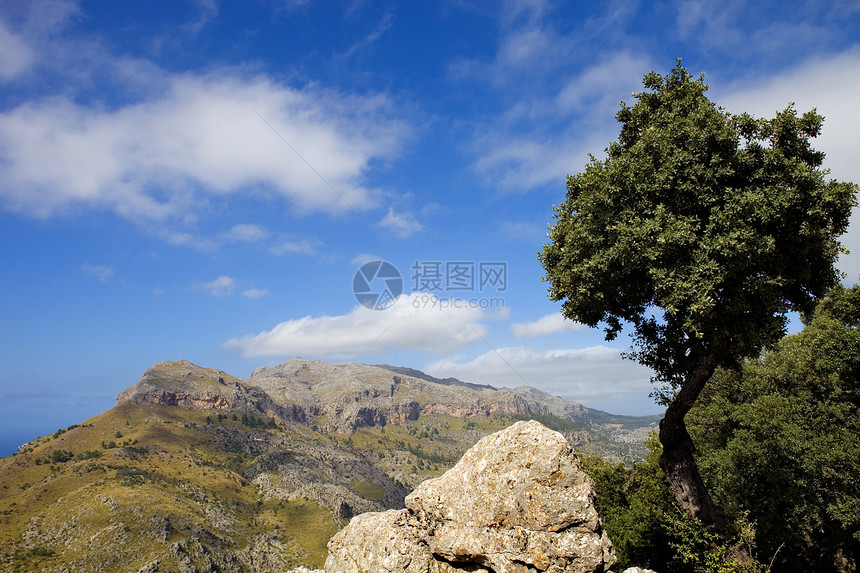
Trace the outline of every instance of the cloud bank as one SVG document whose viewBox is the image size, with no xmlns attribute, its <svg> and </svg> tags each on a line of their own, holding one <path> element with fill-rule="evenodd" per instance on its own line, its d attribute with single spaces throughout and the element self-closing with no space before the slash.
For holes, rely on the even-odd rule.
<svg viewBox="0 0 860 573">
<path fill-rule="evenodd" d="M 81 105 L 62 95 L 29 102 L 0 114 L 0 197 L 7 208 L 44 218 L 73 207 L 90 207 L 112 210 L 127 218 L 152 220 L 191 215 L 205 205 L 205 197 L 247 192 L 285 196 L 300 211 L 339 211 L 368 208 L 375 203 L 375 191 L 362 183 L 370 162 L 391 157 L 408 130 L 393 118 L 390 101 L 382 96 L 353 97 L 311 88 L 294 89 L 262 75 L 248 77 L 230 69 L 202 75 L 186 74 L 167 79 L 165 93 L 147 100 L 113 109 Z M 330 184 L 343 199 L 333 194 Z"/>
<path fill-rule="evenodd" d="M 568 331 L 580 331 L 588 328 L 584 325 L 564 318 L 559 311 L 544 316 L 534 322 L 514 323 L 511 327 L 511 332 L 519 339 L 528 338 Z"/>
<path fill-rule="evenodd" d="M 652 389 L 650 379 L 652 372 L 639 364 L 621 357 L 619 349 L 600 345 L 579 349 L 537 350 L 525 347 L 510 347 L 486 352 L 470 361 L 462 362 L 452 359 L 443 359 L 427 365 L 424 370 L 431 375 L 443 378 L 454 377 L 464 381 L 502 387 L 513 387 L 528 385 L 558 396 L 583 403 L 588 406 L 620 413 L 637 410 L 632 404 L 639 404 L 638 411 Z"/>
<path fill-rule="evenodd" d="M 288 357 L 298 356 L 340 359 L 356 359 L 365 354 L 374 354 L 391 349 L 403 349 L 447 353 L 479 340 L 486 335 L 488 329 L 481 321 L 492 317 L 480 309 L 455 305 L 441 306 L 427 304 L 426 297 L 419 293 L 399 296 L 396 304 L 382 311 L 371 310 L 359 305 L 347 314 L 335 316 L 304 317 L 281 322 L 270 330 L 229 339 L 223 344 L 224 348 L 236 350 L 245 358 L 265 356 Z"/>
</svg>

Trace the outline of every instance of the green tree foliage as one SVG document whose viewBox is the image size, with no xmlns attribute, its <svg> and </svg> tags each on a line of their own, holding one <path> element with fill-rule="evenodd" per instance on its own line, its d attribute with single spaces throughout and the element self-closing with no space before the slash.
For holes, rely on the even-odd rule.
<svg viewBox="0 0 860 573">
<path fill-rule="evenodd" d="M 563 301 L 562 315 L 593 327 L 603 325 L 607 340 L 613 340 L 627 323 L 633 327 L 634 347 L 630 356 L 654 370 L 660 400 L 668 406 L 659 431 L 663 452 L 661 464 L 678 502 L 691 514 L 719 527 L 723 519 L 703 486 L 693 455 L 695 449 L 683 420 L 718 365 L 734 365 L 778 341 L 784 335 L 787 311 L 810 311 L 816 300 L 840 280 L 833 264 L 842 249 L 837 239 L 846 230 L 856 185 L 826 179 L 827 172 L 821 168 L 824 154 L 813 149 L 809 141 L 820 133 L 824 118 L 813 110 L 799 116 L 791 105 L 770 120 L 728 113 L 707 99 L 703 78 L 694 78 L 679 64 L 665 77 L 653 72 L 644 77 L 645 92 L 636 94 L 634 106 L 623 104 L 616 117 L 622 127 L 617 142 L 610 143 L 605 160 L 593 158 L 583 172 L 567 177 L 567 199 L 555 209 L 555 222 L 539 259 L 545 267 L 551 300 Z"/>
<path fill-rule="evenodd" d="M 860 286 L 849 289 L 837 287 L 828 298 L 821 302 L 801 333 L 784 338 L 772 352 L 744 364 L 742 372 L 719 371 L 701 397 L 699 405 L 690 413 L 690 427 L 699 447 L 699 463 L 711 489 L 731 516 L 746 514 L 759 530 L 759 546 L 766 555 L 778 552 L 775 571 L 821 571 L 848 570 L 846 564 L 860 560 L 860 329 Z"/>
<path fill-rule="evenodd" d="M 594 479 L 597 497 L 596 504 L 603 523 L 613 543 L 618 561 L 617 571 L 636 566 L 645 567 L 664 573 L 762 573 L 766 568 L 754 559 L 740 558 L 741 554 L 754 555 L 754 535 L 748 525 L 739 519 L 731 542 L 715 549 L 716 536 L 710 532 L 698 521 L 679 509 L 669 488 L 659 462 L 662 447 L 654 436 L 648 443 L 649 456 L 629 469 L 621 464 L 615 465 L 595 456 L 582 456 L 583 469 Z"/>
</svg>

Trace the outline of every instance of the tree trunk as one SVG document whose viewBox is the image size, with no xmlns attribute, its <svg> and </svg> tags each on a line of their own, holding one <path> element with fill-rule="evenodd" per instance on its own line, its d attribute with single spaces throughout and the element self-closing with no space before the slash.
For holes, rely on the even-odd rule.
<svg viewBox="0 0 860 573">
<path fill-rule="evenodd" d="M 715 505 L 704 484 L 694 458 L 695 447 L 685 425 L 685 417 L 716 368 L 726 355 L 727 345 L 726 341 L 718 341 L 705 355 L 697 367 L 684 382 L 680 390 L 670 403 L 659 426 L 659 438 L 663 448 L 660 465 L 665 473 L 669 485 L 679 505 L 688 513 L 702 522 L 708 527 L 721 535 L 726 533 L 725 517 L 721 509 Z"/>
</svg>

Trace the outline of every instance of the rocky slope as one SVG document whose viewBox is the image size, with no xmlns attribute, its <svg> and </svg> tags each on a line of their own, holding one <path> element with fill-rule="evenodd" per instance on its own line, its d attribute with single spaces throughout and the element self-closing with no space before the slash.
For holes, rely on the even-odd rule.
<svg viewBox="0 0 860 573">
<path fill-rule="evenodd" d="M 535 418 L 564 433 L 578 448 L 629 459 L 638 455 L 634 437 L 657 421 L 615 417 L 526 388 L 507 390 L 431 378 L 419 372 L 395 367 L 334 364 L 296 359 L 275 367 L 257 369 L 247 380 L 183 361 L 157 363 L 136 383 L 119 394 L 116 407 L 87 421 L 24 445 L 17 455 L 0 461 L 0 571 L 280 571 L 301 565 L 321 567 L 327 554 L 326 541 L 355 514 L 402 508 L 406 494 L 423 481 L 446 472 L 478 439 L 524 418 Z"/>
</svg>

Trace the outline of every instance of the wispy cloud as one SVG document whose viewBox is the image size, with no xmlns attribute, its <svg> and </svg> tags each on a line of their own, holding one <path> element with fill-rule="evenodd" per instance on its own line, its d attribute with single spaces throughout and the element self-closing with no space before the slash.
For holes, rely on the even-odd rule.
<svg viewBox="0 0 860 573">
<path fill-rule="evenodd" d="M 581 73 L 568 77 L 564 86 L 555 97 L 555 109 L 564 113 L 579 112 L 586 112 L 590 115 L 613 118 L 618 109 L 620 99 L 628 99 L 632 88 L 641 84 L 641 77 L 651 69 L 651 60 L 646 56 L 623 51 L 608 54 L 594 65 L 584 68 Z"/>
<path fill-rule="evenodd" d="M 537 320 L 532 322 L 514 323 L 511 327 L 511 331 L 518 339 L 531 338 L 538 336 L 554 334 L 567 331 L 578 331 L 585 330 L 587 326 L 564 318 L 559 311 L 544 316 Z"/>
<path fill-rule="evenodd" d="M 197 9 L 197 14 L 195 19 L 188 25 L 188 29 L 194 34 L 198 33 L 212 20 L 216 18 L 219 12 L 218 4 L 216 0 L 193 0 L 193 3 Z"/>
<path fill-rule="evenodd" d="M 88 263 L 83 263 L 79 268 L 84 273 L 94 277 L 105 283 L 109 281 L 114 275 L 115 269 L 112 267 L 104 265 L 92 265 Z"/>
<path fill-rule="evenodd" d="M 269 289 L 263 289 L 251 288 L 244 290 L 241 294 L 245 297 L 251 299 L 255 299 L 270 295 Z"/>
<path fill-rule="evenodd" d="M 379 226 L 391 231 L 399 238 L 405 238 L 422 231 L 423 227 L 412 214 L 407 212 L 401 213 L 395 213 L 393 208 L 389 208 L 388 213 L 379 221 Z"/>
<path fill-rule="evenodd" d="M 9 81 L 31 67 L 35 57 L 33 51 L 24 39 L 20 35 L 13 33 L 0 19 L 0 80 Z"/>
<path fill-rule="evenodd" d="M 320 244 L 319 241 L 306 239 L 296 241 L 290 240 L 282 240 L 267 249 L 269 253 L 276 256 L 282 256 L 291 254 L 315 255 Z"/>
<path fill-rule="evenodd" d="M 314 0 L 276 0 L 275 5 L 277 10 L 295 11 L 306 7 L 312 4 Z"/>
<path fill-rule="evenodd" d="M 268 356 L 288 357 L 299 356 L 354 359 L 360 355 L 377 353 L 390 349 L 406 349 L 433 352 L 449 352 L 480 340 L 487 332 L 487 328 L 481 321 L 492 317 L 482 310 L 464 305 L 431 306 L 420 294 L 400 295 L 396 304 L 382 311 L 371 310 L 358 306 L 346 315 L 307 317 L 283 321 L 267 331 L 229 339 L 222 345 L 226 348 L 236 350 L 245 358 Z"/>
<path fill-rule="evenodd" d="M 224 297 L 229 295 L 236 289 L 236 281 L 231 277 L 223 275 L 210 282 L 200 283 L 193 283 L 191 287 L 195 290 L 206 293 L 213 296 L 220 297 Z"/>
<path fill-rule="evenodd" d="M 393 25 L 393 12 L 386 12 L 381 17 L 371 31 L 364 36 L 357 42 L 348 47 L 344 52 L 337 57 L 341 60 L 347 60 L 371 48 Z M 357 6 L 357 3 L 352 5 Z"/>
<path fill-rule="evenodd" d="M 526 93 L 510 104 L 503 114 L 478 129 L 473 139 L 472 150 L 476 157 L 472 167 L 502 191 L 527 191 L 533 187 L 552 181 L 562 181 L 572 165 L 585 165 L 589 153 L 598 155 L 618 133 L 614 117 L 619 101 L 641 86 L 641 77 L 650 70 L 649 59 L 625 52 L 609 54 L 577 72 L 567 72 L 561 85 L 552 87 L 554 95 L 548 98 L 538 93 Z M 539 121 L 551 117 L 553 121 Z"/>
<path fill-rule="evenodd" d="M 351 265 L 360 266 L 368 262 L 380 260 L 384 260 L 383 257 L 374 254 L 368 253 L 362 253 L 356 256 L 350 261 Z"/>
<path fill-rule="evenodd" d="M 793 12 L 801 13 L 814 5 L 801 1 L 785 3 L 779 17 L 774 18 L 771 6 L 766 3 L 751 3 L 744 0 L 725 0 L 719 4 L 705 0 L 675 0 L 668 5 L 675 9 L 676 23 L 679 37 L 691 42 L 697 42 L 721 59 L 737 57 L 752 53 L 757 54 L 757 62 L 753 64 L 773 68 L 775 63 L 783 63 L 785 59 L 795 57 L 791 54 L 793 46 L 804 46 L 805 53 L 811 53 L 833 41 L 834 37 L 851 29 L 840 25 L 849 12 L 860 10 L 856 2 L 838 0 L 815 5 L 816 18 L 792 18 Z M 753 20 L 757 25 L 748 25 Z"/>
<path fill-rule="evenodd" d="M 552 26 L 552 19 L 547 17 L 552 10 L 551 3 L 543 0 L 501 2 L 492 6 L 498 29 L 498 44 L 494 55 L 490 59 L 460 58 L 451 64 L 449 72 L 452 79 L 466 79 L 484 81 L 500 84 L 516 85 L 523 76 L 539 77 L 576 53 L 575 48 L 578 43 L 576 35 L 563 35 Z"/>
<path fill-rule="evenodd" d="M 522 192 L 551 181 L 563 181 L 570 165 L 585 164 L 589 153 L 599 154 L 615 135 L 613 118 L 619 102 L 640 86 L 641 77 L 651 69 L 649 57 L 625 48 L 605 50 L 595 57 L 585 55 L 581 49 L 589 37 L 599 32 L 607 37 L 623 34 L 623 24 L 634 12 L 615 3 L 605 4 L 594 16 L 570 29 L 561 30 L 553 16 L 555 7 L 550 1 L 534 0 L 523 2 L 504 2 L 498 10 L 499 41 L 492 61 L 461 61 L 452 65 L 452 79 L 464 82 L 491 82 L 503 85 L 495 115 L 491 111 L 475 126 L 470 147 L 475 159 L 471 166 L 501 193 Z"/>
<path fill-rule="evenodd" d="M 232 227 L 229 232 L 225 233 L 223 236 L 226 240 L 236 242 L 256 242 L 264 240 L 271 236 L 271 232 L 264 227 L 256 224 L 237 224 Z"/>
</svg>

